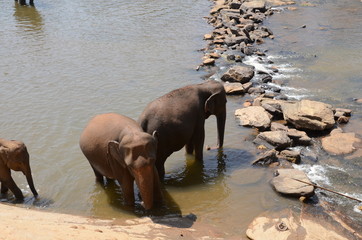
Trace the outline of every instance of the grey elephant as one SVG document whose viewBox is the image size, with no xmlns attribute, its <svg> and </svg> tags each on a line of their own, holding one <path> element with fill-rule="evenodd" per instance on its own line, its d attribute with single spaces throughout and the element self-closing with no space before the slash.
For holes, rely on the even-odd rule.
<svg viewBox="0 0 362 240">
<path fill-rule="evenodd" d="M 204 126 L 205 120 L 211 115 L 215 115 L 217 119 L 218 139 L 218 148 L 223 146 L 226 117 L 226 94 L 223 85 L 219 82 L 210 80 L 200 84 L 189 85 L 172 91 L 148 104 L 139 118 L 138 121 L 144 131 L 150 133 L 154 131 L 158 131 L 158 140 L 156 166 L 161 180 L 164 178 L 165 173 L 164 164 L 167 158 L 174 152 L 179 150 L 185 146 L 188 154 L 195 154 L 195 160 L 203 160 L 203 150 L 205 134 Z"/>
<path fill-rule="evenodd" d="M 16 0 L 14 1 L 19 1 L 19 4 L 24 5 L 26 5 L 26 0 Z M 33 6 L 34 4 L 34 0 L 29 0 L 29 5 Z"/>
<path fill-rule="evenodd" d="M 156 133 L 151 134 L 145 133 L 137 123 L 132 119 L 125 116 L 114 113 L 103 114 L 98 115 L 91 120 L 82 132 L 79 143 L 83 153 L 88 160 L 95 174 L 97 181 L 103 183 L 104 177 L 117 180 L 121 186 L 126 205 L 134 205 L 135 200 L 134 191 L 134 180 L 138 186 L 143 202 L 144 209 L 151 209 L 155 203 L 162 203 L 162 196 L 159 178 L 155 166 L 157 142 Z"/>
<path fill-rule="evenodd" d="M 21 171 L 26 177 L 29 187 L 36 198 L 38 194 L 34 186 L 29 160 L 29 155 L 26 147 L 24 143 L 20 141 L 8 140 L 0 138 L 0 174 L 1 190 L 1 194 L 6 194 L 10 188 L 17 200 L 23 201 L 24 197 L 22 192 L 19 188 L 14 181 L 11 175 L 11 170 L 17 171 Z"/>
</svg>

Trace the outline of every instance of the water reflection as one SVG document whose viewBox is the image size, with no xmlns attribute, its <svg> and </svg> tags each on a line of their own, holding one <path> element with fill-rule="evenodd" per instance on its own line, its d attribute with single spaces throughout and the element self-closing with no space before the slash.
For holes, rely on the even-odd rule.
<svg viewBox="0 0 362 240">
<path fill-rule="evenodd" d="M 44 27 L 43 19 L 41 15 L 35 7 L 25 6 L 22 5 L 17 2 L 15 2 L 14 8 L 14 12 L 13 16 L 14 16 L 17 22 L 16 26 L 20 28 L 22 30 L 28 35 L 35 37 L 43 37 L 44 35 L 43 25 Z"/>
</svg>

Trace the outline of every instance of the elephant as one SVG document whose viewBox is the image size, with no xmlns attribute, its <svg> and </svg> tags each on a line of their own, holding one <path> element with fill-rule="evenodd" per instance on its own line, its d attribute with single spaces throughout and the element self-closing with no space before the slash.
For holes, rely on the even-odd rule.
<svg viewBox="0 0 362 240">
<path fill-rule="evenodd" d="M 10 188 L 13 193 L 18 201 L 23 201 L 24 197 L 22 192 L 16 184 L 13 179 L 11 175 L 11 170 L 16 171 L 21 171 L 26 177 L 29 186 L 35 198 L 38 194 L 34 186 L 29 160 L 29 155 L 26 147 L 24 143 L 20 141 L 8 140 L 0 138 L 0 174 L 1 190 L 1 194 L 6 194 Z"/>
<path fill-rule="evenodd" d="M 195 159 L 199 161 L 203 161 L 203 150 L 205 134 L 204 126 L 205 120 L 211 115 L 215 115 L 217 119 L 218 139 L 218 148 L 223 147 L 226 116 L 226 94 L 223 85 L 219 81 L 209 80 L 199 84 L 189 85 L 172 91 L 164 95 L 149 103 L 139 117 L 138 122 L 144 131 L 150 133 L 154 131 L 158 131 L 158 139 L 156 165 L 161 182 L 164 178 L 165 172 L 164 164 L 166 160 L 173 152 L 178 151 L 185 146 L 187 154 L 195 154 Z"/>
<path fill-rule="evenodd" d="M 26 0 L 16 0 L 14 1 L 19 1 L 19 4 L 22 5 L 26 5 Z M 34 0 L 29 0 L 29 5 L 34 6 Z"/>
<path fill-rule="evenodd" d="M 124 197 L 125 205 L 133 206 L 135 201 L 134 190 L 134 180 L 138 188 L 143 201 L 142 205 L 147 210 L 151 209 L 154 205 L 162 202 L 162 195 L 160 183 L 157 170 L 155 167 L 157 140 L 157 133 L 153 131 L 152 135 L 144 132 L 134 119 L 115 113 L 108 113 L 98 115 L 91 119 L 83 131 L 80 138 L 79 143 L 81 149 L 83 153 L 88 160 L 94 172 L 98 182 L 103 183 L 105 178 L 117 180 L 121 186 Z"/>
</svg>

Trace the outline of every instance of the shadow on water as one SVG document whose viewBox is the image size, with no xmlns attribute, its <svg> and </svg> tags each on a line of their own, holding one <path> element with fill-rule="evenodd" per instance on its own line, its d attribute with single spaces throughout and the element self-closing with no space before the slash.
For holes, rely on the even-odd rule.
<svg viewBox="0 0 362 240">
<path fill-rule="evenodd" d="M 33 6 L 22 5 L 17 2 L 15 2 L 14 8 L 14 12 L 13 16 L 14 16 L 17 22 L 17 26 L 28 34 L 34 36 L 40 37 L 44 36 L 43 27 L 44 26 L 43 19 L 41 15 L 37 9 Z"/>
<path fill-rule="evenodd" d="M 187 228 L 191 227 L 196 220 L 197 217 L 193 214 L 190 214 L 183 216 L 181 210 L 179 206 L 165 188 L 162 189 L 163 194 L 164 198 L 164 202 L 161 206 L 157 206 L 153 209 L 149 210 L 144 209 L 141 204 L 142 201 L 137 187 L 135 187 L 136 198 L 134 206 L 128 206 L 124 204 L 124 200 L 121 188 L 118 182 L 111 180 L 106 183 L 105 185 L 101 186 L 105 192 L 107 196 L 109 204 L 115 209 L 121 212 L 139 217 L 149 217 L 152 221 L 156 223 L 174 227 L 183 228 Z"/>
<path fill-rule="evenodd" d="M 33 207 L 31 206 L 38 208 L 46 208 L 50 206 L 50 205 L 54 203 L 54 201 L 50 199 L 45 198 L 40 196 L 36 197 L 32 196 L 25 196 L 24 200 L 22 201 L 17 200 L 12 194 L 2 194 L 0 197 L 0 203 L 12 204 L 24 207 Z"/>
</svg>

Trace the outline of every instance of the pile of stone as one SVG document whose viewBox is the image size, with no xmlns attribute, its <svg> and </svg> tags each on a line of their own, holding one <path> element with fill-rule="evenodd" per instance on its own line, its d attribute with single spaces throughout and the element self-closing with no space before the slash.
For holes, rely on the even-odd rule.
<svg viewBox="0 0 362 240">
<path fill-rule="evenodd" d="M 292 147 L 300 147 L 312 145 L 313 141 L 311 134 L 322 137 L 322 145 L 323 149 L 331 154 L 347 154 L 352 153 L 361 142 L 355 133 L 345 133 L 339 128 L 331 130 L 343 121 L 346 123 L 351 115 L 351 110 L 338 108 L 334 109 L 331 105 L 320 102 L 305 99 L 300 101 L 292 101 L 266 98 L 262 96 L 256 98 L 251 106 L 235 110 L 235 115 L 242 126 L 257 128 L 260 131 L 253 141 L 262 152 L 252 164 L 260 166 L 279 166 L 290 170 L 283 169 L 281 174 L 279 169 L 271 183 L 278 192 L 286 195 L 299 196 L 309 196 L 313 195 L 314 191 L 310 181 L 302 171 L 294 169 L 292 164 L 299 164 L 301 161 L 301 152 Z M 297 180 L 302 180 L 305 184 Z M 309 187 L 309 191 L 304 190 Z"/>
<path fill-rule="evenodd" d="M 262 55 L 264 54 L 252 45 L 255 43 L 259 44 L 264 42 L 263 38 L 273 38 L 273 34 L 271 30 L 261 24 L 266 17 L 273 14 L 273 10 L 267 5 L 265 1 L 254 1 L 234 0 L 230 1 L 226 0 L 217 0 L 214 7 L 210 12 L 210 16 L 208 22 L 214 26 L 214 30 L 212 33 L 204 35 L 204 39 L 208 41 L 208 45 L 202 65 L 213 65 L 216 59 L 220 57 L 219 53 L 223 53 L 228 49 L 238 50 L 239 54 L 237 55 L 229 56 L 229 59 L 240 63 L 242 59 L 245 55 L 251 55 L 256 54 Z"/>
</svg>

